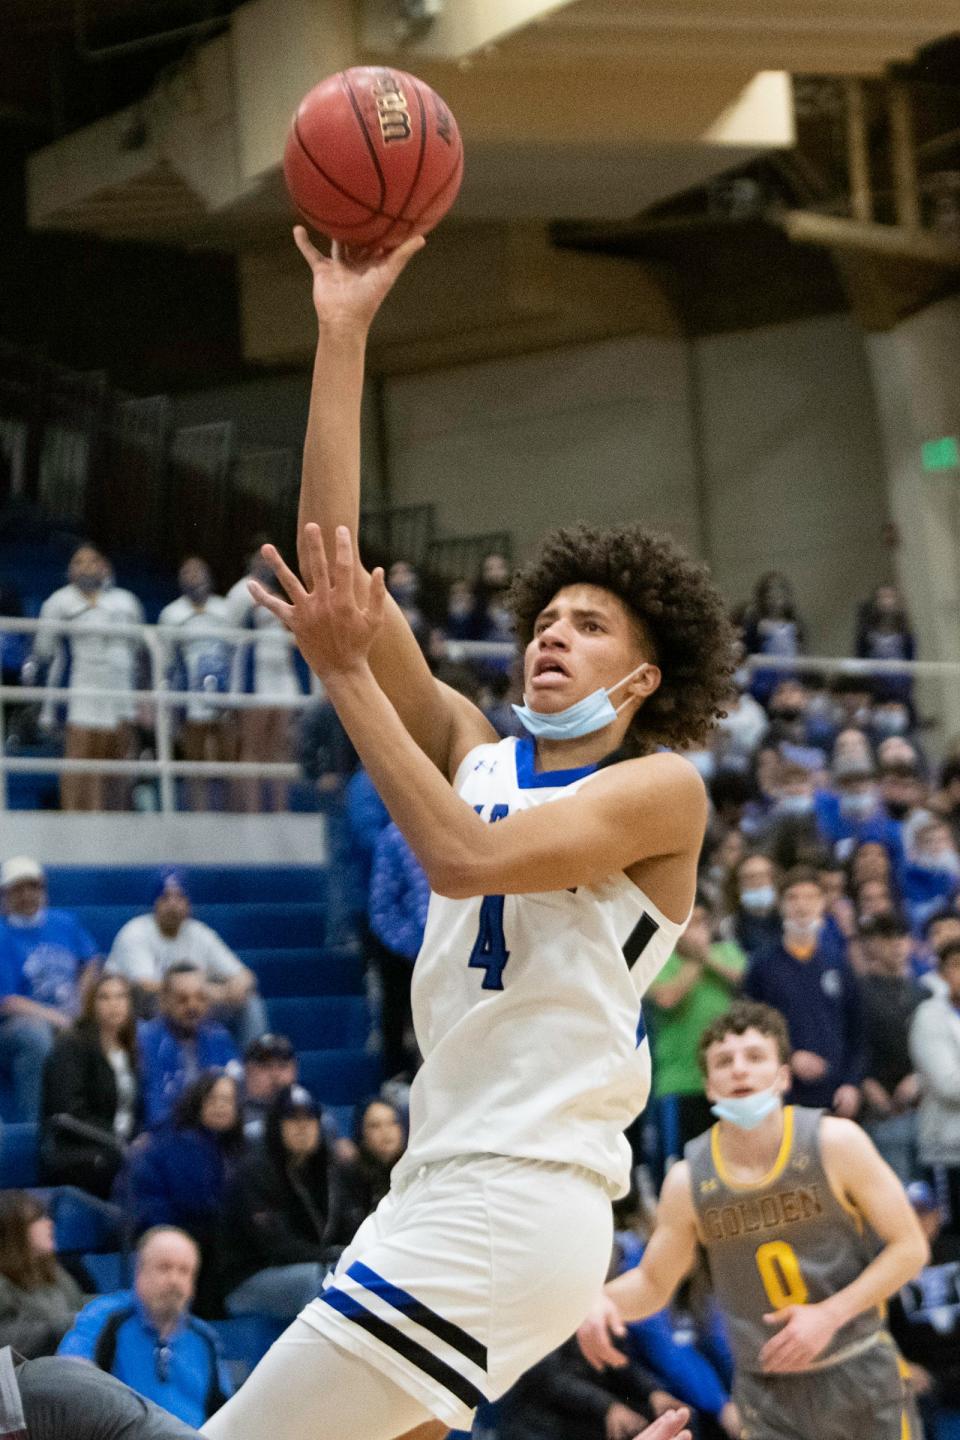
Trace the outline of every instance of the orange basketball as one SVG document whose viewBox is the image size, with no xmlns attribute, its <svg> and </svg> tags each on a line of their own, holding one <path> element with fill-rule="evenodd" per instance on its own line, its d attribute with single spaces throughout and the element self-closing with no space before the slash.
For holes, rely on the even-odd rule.
<svg viewBox="0 0 960 1440">
<path fill-rule="evenodd" d="M 394 248 L 412 235 L 428 232 L 443 218 L 457 196 L 463 172 L 463 147 L 457 124 L 449 108 L 429 86 L 406 72 L 383 67 L 355 67 L 328 77 L 307 94 L 293 118 L 284 153 L 284 177 L 294 205 L 310 225 L 335 240 L 363 248 Z"/>
</svg>

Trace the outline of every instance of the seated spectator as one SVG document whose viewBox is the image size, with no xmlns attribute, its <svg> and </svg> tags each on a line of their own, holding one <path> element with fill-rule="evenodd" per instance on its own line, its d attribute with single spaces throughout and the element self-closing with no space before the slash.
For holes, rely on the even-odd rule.
<svg viewBox="0 0 960 1440">
<path fill-rule="evenodd" d="M 810 864 L 821 854 L 823 842 L 815 810 L 815 790 L 813 772 L 800 762 L 789 760 L 781 760 L 777 781 L 777 798 L 775 807 L 760 838 L 762 845 L 780 870 L 786 871 L 799 864 Z"/>
<path fill-rule="evenodd" d="M 331 1162 L 322 1131 L 320 1107 L 303 1087 L 291 1086 L 275 1099 L 268 1116 L 264 1138 L 240 1163 L 225 1196 L 222 1224 L 231 1241 L 221 1254 L 225 1306 L 230 1315 L 255 1312 L 292 1320 L 319 1292 L 328 1267 L 339 1255 L 338 1243 L 350 1238 L 331 1215 Z"/>
<path fill-rule="evenodd" d="M 222 762 L 231 759 L 234 749 L 230 714 L 202 697 L 229 691 L 232 659 L 230 646 L 214 633 L 229 626 L 226 599 L 213 593 L 212 573 L 206 561 L 194 555 L 183 562 L 178 573 L 181 596 L 159 612 L 158 624 L 171 634 L 168 672 L 177 689 L 189 692 L 178 737 L 185 761 Z M 223 781 L 203 777 L 189 777 L 184 783 L 188 809 L 198 811 L 222 808 Z"/>
<path fill-rule="evenodd" d="M 860 609 L 855 640 L 855 653 L 859 658 L 888 661 L 912 661 L 916 654 L 915 641 L 903 601 L 896 587 L 887 583 L 877 587 L 872 596 Z M 897 674 L 878 672 L 873 678 L 877 695 L 885 700 L 895 700 L 909 704 L 912 692 L 912 676 L 906 672 Z"/>
<path fill-rule="evenodd" d="M 146 1013 L 151 1013 L 165 975 L 172 966 L 185 963 L 202 972 L 210 988 L 211 999 L 218 1017 L 229 1027 L 240 1047 L 247 1044 L 268 1028 L 265 1009 L 256 989 L 256 977 L 210 927 L 193 917 L 185 875 L 175 869 L 162 872 L 156 884 L 152 911 L 129 920 L 117 933 L 105 967 L 108 973 L 123 975 L 132 985 Z"/>
<path fill-rule="evenodd" d="M 877 758 L 879 767 L 881 800 L 888 816 L 899 825 L 903 824 L 914 810 L 919 809 L 926 797 L 927 788 L 922 777 L 916 752 L 901 739 L 885 741 L 879 748 Z M 906 756 L 898 753 L 899 747 L 905 747 L 910 754 Z"/>
<path fill-rule="evenodd" d="M 909 1056 L 909 1033 L 913 1014 L 930 993 L 913 978 L 910 966 L 912 944 L 908 926 L 894 916 L 884 914 L 860 923 L 860 935 L 865 971 L 861 979 L 864 1031 L 864 1066 L 862 1122 L 878 1150 L 905 1185 L 917 1176 L 917 1109 L 922 1085 Z"/>
<path fill-rule="evenodd" d="M 864 730 L 856 726 L 849 726 L 837 732 L 833 742 L 831 757 L 831 769 L 835 772 L 845 768 L 875 771 L 875 761 L 871 742 Z"/>
<path fill-rule="evenodd" d="M 598 1373 L 585 1359 L 574 1336 L 525 1373 L 499 1403 L 499 1440 L 579 1440 L 629 1440 L 648 1427 L 650 1420 L 679 1404 L 652 1374 L 634 1360 L 619 1368 L 610 1367 Z"/>
<path fill-rule="evenodd" d="M 893 866 L 890 852 L 882 842 L 871 840 L 861 842 L 852 850 L 846 861 L 850 891 L 855 894 L 864 882 L 872 880 L 879 880 L 892 887 L 894 881 Z"/>
<path fill-rule="evenodd" d="M 709 792 L 713 813 L 709 833 L 716 831 L 719 838 L 734 829 L 743 836 L 746 845 L 746 833 L 743 826 L 751 802 L 754 797 L 754 788 L 748 773 L 722 767 L 710 783 Z"/>
<path fill-rule="evenodd" d="M 935 911 L 927 917 L 922 928 L 922 933 L 928 949 L 935 963 L 940 952 L 947 943 L 960 939 L 960 915 L 954 908 L 946 907 Z"/>
<path fill-rule="evenodd" d="M 378 835 L 375 843 L 369 893 L 369 927 L 379 944 L 374 957 L 381 981 L 382 999 L 383 1060 L 385 1074 L 392 1076 L 405 1071 L 412 1075 L 417 1063 L 415 1042 L 406 1040 L 412 1028 L 410 989 L 413 964 L 422 946 L 431 889 L 422 868 L 396 824 L 390 822 Z"/>
<path fill-rule="evenodd" d="M 793 1075 L 792 1100 L 798 1104 L 826 1108 L 846 1118 L 854 1118 L 859 1110 L 863 1055 L 863 1027 L 861 1002 L 856 978 L 846 959 L 837 927 L 825 924 L 825 899 L 817 872 L 800 866 L 786 875 L 779 894 L 782 931 L 779 941 L 753 956 L 743 984 L 747 996 L 778 1008 L 785 1016 L 794 1053 L 791 1062 Z"/>
<path fill-rule="evenodd" d="M 380 1099 L 372 1099 L 361 1108 L 355 1129 L 357 1156 L 353 1161 L 340 1167 L 337 1177 L 337 1204 L 338 1224 L 349 1241 L 364 1219 L 374 1211 L 389 1191 L 391 1172 L 406 1148 L 405 1130 L 398 1111 L 394 1105 Z"/>
<path fill-rule="evenodd" d="M 914 1181 L 906 1190 L 930 1246 L 930 1259 L 922 1272 L 889 1301 L 889 1330 L 908 1365 L 910 1386 L 917 1398 L 926 1434 L 935 1438 L 954 1434 L 954 1429 L 945 1432 L 938 1423 L 944 1408 L 960 1413 L 960 1236 L 943 1232 L 942 1219 L 935 1192 L 926 1181 Z"/>
<path fill-rule="evenodd" d="M 769 723 L 765 736 L 766 743 L 779 748 L 785 744 L 805 749 L 812 745 L 807 719 L 809 696 L 803 681 L 797 677 L 788 675 L 779 679 L 768 701 L 767 708 Z"/>
<path fill-rule="evenodd" d="M 771 944 L 778 943 L 781 931 L 781 921 L 777 903 L 776 872 L 772 861 L 764 854 L 753 852 L 744 856 L 735 872 L 732 894 L 733 908 L 729 923 L 724 928 L 727 938 L 735 940 L 739 947 L 750 956 Z"/>
<path fill-rule="evenodd" d="M 44 870 L 33 858 L 24 856 L 8 859 L 0 868 L 0 891 L 3 913 L 0 923 L 0 1063 L 12 1082 L 17 1120 L 36 1121 L 40 1106 L 40 1082 L 43 1063 L 51 1047 L 55 1032 L 66 1027 L 79 1012 L 83 987 L 95 976 L 98 966 L 98 945 L 69 911 L 47 908 Z"/>
<path fill-rule="evenodd" d="M 422 649 L 426 648 L 429 638 L 429 624 L 419 605 L 420 589 L 420 577 L 414 566 L 405 560 L 396 560 L 390 565 L 386 579 L 387 589 L 401 610 Z"/>
<path fill-rule="evenodd" d="M 932 811 L 916 810 L 903 826 L 903 839 L 905 858 L 902 879 L 903 896 L 908 915 L 914 927 L 920 928 L 927 917 L 953 898 L 960 887 L 960 857 L 949 825 Z"/>
<path fill-rule="evenodd" d="M 215 1331 L 190 1312 L 199 1263 L 197 1247 L 188 1235 L 167 1225 L 147 1232 L 138 1243 L 134 1288 L 98 1297 L 84 1306 L 70 1332 L 63 1338 L 58 1354 L 86 1361 L 121 1381 L 189 1426 L 200 1427 L 230 1396 L 232 1389 Z M 157 1440 L 165 1440 L 165 1431 L 157 1431 Z"/>
<path fill-rule="evenodd" d="M 724 913 L 731 892 L 737 868 L 746 854 L 747 841 L 738 828 L 732 828 L 719 835 L 715 842 L 709 845 L 706 865 L 702 863 L 698 884 L 712 912 L 718 915 Z"/>
<path fill-rule="evenodd" d="M 960 1005 L 960 941 L 954 940 L 943 945 L 939 953 L 938 969 L 944 983 L 944 992 L 932 995 L 915 1010 L 910 1030 L 909 1043 L 912 1064 L 923 1081 L 918 1120 L 918 1145 L 920 1162 L 928 1171 L 941 1200 L 946 1228 L 960 1236 L 960 1026 L 957 1022 L 957 1009 Z"/>
<path fill-rule="evenodd" d="M 470 584 L 462 579 L 452 581 L 448 590 L 446 604 L 446 612 L 443 624 L 444 639 L 455 641 L 474 639 L 474 598 Z"/>
<path fill-rule="evenodd" d="M 846 870 L 842 863 L 825 854 L 817 867 L 818 875 L 825 900 L 825 919 L 836 927 L 843 941 L 849 943 L 856 935 L 856 913 L 854 904 L 847 892 L 847 879 Z"/>
<path fill-rule="evenodd" d="M 184 1090 L 201 1072 L 224 1067 L 240 1059 L 228 1031 L 210 1019 L 211 1001 L 206 977 L 193 965 L 178 962 L 165 971 L 160 986 L 160 1014 L 141 1026 L 139 1038 L 142 1086 L 145 1124 L 155 1129 L 168 1119 Z"/>
<path fill-rule="evenodd" d="M 267 1117 L 276 1099 L 281 1093 L 298 1082 L 298 1062 L 292 1042 L 284 1035 L 266 1033 L 251 1043 L 244 1052 L 241 1100 L 244 1135 L 248 1142 L 261 1141 L 264 1137 Z"/>
<path fill-rule="evenodd" d="M 824 844 L 836 855 L 843 856 L 856 845 L 873 840 L 885 843 L 892 838 L 889 834 L 890 822 L 882 808 L 873 764 L 849 759 L 835 761 L 831 773 L 829 789 L 817 791 L 815 809 L 819 833 Z"/>
<path fill-rule="evenodd" d="M 72 1027 L 60 1034 L 44 1066 L 41 1117 L 40 1162 L 42 1183 L 50 1185 L 74 1185 L 104 1199 L 108 1198 L 128 1143 L 140 1127 L 142 1114 L 136 1029 L 130 985 L 119 976 L 104 975 L 88 990 L 82 1014 Z"/>
<path fill-rule="evenodd" d="M 20 1190 L 0 1191 L 0 1346 L 9 1345 L 26 1358 L 53 1354 L 83 1303 L 81 1291 L 71 1276 L 57 1263 L 53 1223 L 39 1199 Z"/>
<path fill-rule="evenodd" d="M 872 708 L 874 693 L 872 682 L 866 677 L 853 673 L 841 673 L 834 676 L 830 686 L 831 702 L 834 723 L 838 732 L 846 729 L 855 728 L 868 733 L 872 720 Z"/>
<path fill-rule="evenodd" d="M 197 1313 L 209 1315 L 218 1313 L 220 1294 L 217 1272 L 218 1228 L 227 1187 L 243 1153 L 244 1141 L 239 1104 L 239 1087 L 233 1077 L 221 1071 L 208 1071 L 191 1084 L 180 1099 L 171 1124 L 131 1149 L 115 1190 L 130 1214 L 136 1234 L 158 1225 L 181 1227 L 197 1241 L 202 1259 L 197 1291 Z"/>
<path fill-rule="evenodd" d="M 766 712 L 749 691 L 749 678 L 745 673 L 739 680 L 726 706 L 727 713 L 716 722 L 715 745 L 718 763 L 721 769 L 729 769 L 744 773 L 748 771 L 754 754 L 769 729 L 770 722 Z"/>
<path fill-rule="evenodd" d="M 127 756 L 133 707 L 132 697 L 111 695 L 106 692 L 134 689 L 140 644 L 134 639 L 109 634 L 116 625 L 141 625 L 145 615 L 137 597 L 113 584 L 112 570 L 104 554 L 87 542 L 75 550 L 68 567 L 68 584 L 50 595 L 41 606 L 40 619 L 62 622 L 63 631 L 43 629 L 36 634 L 32 659 L 39 668 L 50 666 L 46 682 L 59 684 L 64 666 L 64 640 L 69 643 L 70 661 L 69 686 L 77 690 L 105 692 L 98 695 L 78 695 L 68 701 L 65 749 L 66 759 L 117 760 Z M 123 786 L 104 774 L 63 774 L 60 784 L 62 809 L 69 811 L 95 811 L 118 808 Z M 54 707 L 45 708 L 44 719 L 52 724 Z"/>
<path fill-rule="evenodd" d="M 712 1116 L 697 1058 L 698 1038 L 708 1023 L 728 1009 L 732 996 L 740 984 L 747 965 L 747 954 L 732 940 L 719 940 L 710 910 L 703 896 L 697 898 L 688 924 L 673 953 L 646 994 L 652 1003 L 653 1085 L 664 1166 L 682 1155 L 685 1143 L 711 1126 Z"/>
<path fill-rule="evenodd" d="M 26 1360 L 9 1349 L 0 1351 L 0 1434 L 23 1440 L 131 1440 L 202 1440 L 198 1432 L 93 1365 L 79 1365 L 72 1359 L 56 1356 Z"/>
</svg>

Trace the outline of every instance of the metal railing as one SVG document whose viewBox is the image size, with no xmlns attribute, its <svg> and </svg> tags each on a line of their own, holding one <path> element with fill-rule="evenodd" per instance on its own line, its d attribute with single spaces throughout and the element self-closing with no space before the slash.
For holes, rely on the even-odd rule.
<svg viewBox="0 0 960 1440">
<path fill-rule="evenodd" d="M 0 685 L 0 813 L 7 808 L 7 776 L 19 774 L 91 774 L 156 780 L 161 812 L 176 811 L 176 780 L 197 778 L 295 781 L 301 773 L 295 764 L 254 761 L 190 761 L 175 758 L 175 711 L 196 704 L 226 713 L 268 708 L 301 712 L 323 694 L 322 686 L 314 679 L 309 693 L 281 696 L 245 693 L 235 688 L 225 692 L 177 688 L 168 679 L 178 650 L 203 638 L 230 648 L 235 668 L 245 648 L 284 639 L 292 651 L 296 642 L 278 630 L 230 629 L 218 626 L 192 628 L 185 634 L 165 626 L 112 624 L 96 631 L 80 629 L 79 637 L 130 641 L 148 656 L 150 683 L 144 688 L 89 689 L 58 685 Z M 112 702 L 123 701 L 141 711 L 145 707 L 153 711 L 155 758 L 117 760 L 73 759 L 42 755 L 22 756 L 7 753 L 6 707 L 10 704 L 63 704 L 82 698 Z M 923 680 L 955 680 L 960 678 L 960 662 L 875 660 L 849 657 L 783 657 L 752 655 L 745 661 L 750 670 L 779 670 L 790 674 L 815 672 L 821 675 L 906 675 Z M 446 656 L 453 661 L 500 660 L 514 656 L 514 646 L 500 642 L 446 641 Z M 0 616 L 0 633 L 69 635 L 70 627 L 61 622 Z"/>
</svg>

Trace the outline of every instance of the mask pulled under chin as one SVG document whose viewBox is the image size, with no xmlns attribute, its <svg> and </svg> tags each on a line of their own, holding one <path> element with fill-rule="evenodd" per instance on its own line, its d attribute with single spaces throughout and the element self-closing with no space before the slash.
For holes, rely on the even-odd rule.
<svg viewBox="0 0 960 1440">
<path fill-rule="evenodd" d="M 559 740 L 583 737 L 604 728 L 615 721 L 620 711 L 629 701 L 625 701 L 615 708 L 609 695 L 631 680 L 646 667 L 641 664 L 608 689 L 602 687 L 562 711 L 551 714 L 544 714 L 531 709 L 525 702 L 511 707 L 525 729 L 534 737 Z"/>
<path fill-rule="evenodd" d="M 768 1115 L 774 1111 L 780 1103 L 780 1095 L 772 1088 L 746 1096 L 729 1098 L 712 1105 L 711 1111 L 719 1119 L 727 1121 L 744 1130 L 750 1131 L 758 1127 Z"/>
</svg>

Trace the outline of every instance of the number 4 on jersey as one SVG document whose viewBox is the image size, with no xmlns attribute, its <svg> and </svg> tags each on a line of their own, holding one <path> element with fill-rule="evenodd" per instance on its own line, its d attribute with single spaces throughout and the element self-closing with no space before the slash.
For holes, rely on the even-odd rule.
<svg viewBox="0 0 960 1440">
<path fill-rule="evenodd" d="M 478 934 L 469 958 L 468 967 L 482 969 L 485 973 L 480 987 L 487 990 L 504 990 L 503 971 L 510 957 L 506 944 L 503 927 L 504 895 L 485 896 L 480 908 Z M 510 808 L 502 803 L 493 807 L 490 817 L 490 824 L 507 817 Z M 477 806 L 477 812 L 481 811 L 483 807 Z"/>
</svg>

